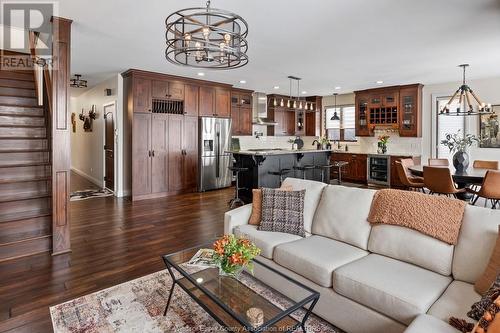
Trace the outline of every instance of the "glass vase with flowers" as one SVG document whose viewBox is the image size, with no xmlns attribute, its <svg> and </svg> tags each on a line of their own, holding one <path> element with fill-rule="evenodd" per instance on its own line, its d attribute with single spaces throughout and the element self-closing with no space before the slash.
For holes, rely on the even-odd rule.
<svg viewBox="0 0 500 333">
<path fill-rule="evenodd" d="M 214 251 L 213 260 L 219 266 L 219 275 L 237 278 L 246 267 L 251 272 L 253 272 L 253 259 L 260 254 L 260 249 L 247 239 L 243 237 L 237 237 L 233 235 L 224 235 L 213 244 Z"/>
</svg>

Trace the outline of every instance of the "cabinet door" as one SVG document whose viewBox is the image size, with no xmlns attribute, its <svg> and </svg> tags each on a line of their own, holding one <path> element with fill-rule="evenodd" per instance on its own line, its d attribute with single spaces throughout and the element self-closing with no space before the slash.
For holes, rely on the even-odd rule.
<svg viewBox="0 0 500 333">
<path fill-rule="evenodd" d="M 385 107 L 398 107 L 399 103 L 399 88 L 398 90 L 391 89 L 389 90 L 383 91 L 381 95 L 382 101 L 382 105 Z"/>
<path fill-rule="evenodd" d="M 286 130 L 287 135 L 295 135 L 296 124 L 295 121 L 296 120 L 295 113 L 296 115 L 295 111 L 288 111 L 287 110 L 285 118 L 287 131 Z"/>
<path fill-rule="evenodd" d="M 198 117 L 185 116 L 184 119 L 184 128 L 183 139 L 184 155 L 183 178 L 183 189 L 188 190 L 197 188 L 198 170 Z"/>
<path fill-rule="evenodd" d="M 151 141 L 152 159 L 151 173 L 152 185 L 152 193 L 168 192 L 168 158 L 169 160 L 168 151 L 168 115 L 164 114 L 153 114 L 151 127 L 152 129 Z"/>
<path fill-rule="evenodd" d="M 239 131 L 240 135 L 252 135 L 252 109 L 250 108 L 246 108 L 243 107 L 239 108 Z"/>
<path fill-rule="evenodd" d="M 151 112 L 152 104 L 151 84 L 151 80 L 147 79 L 139 78 L 134 78 L 133 83 L 133 91 L 134 109 L 133 107 L 134 112 Z"/>
<path fill-rule="evenodd" d="M 199 88 L 199 115 L 202 116 L 214 116 L 216 115 L 214 109 L 215 105 L 215 89 L 212 87 L 203 87 L 203 86 Z"/>
<path fill-rule="evenodd" d="M 168 146 L 168 173 L 169 191 L 180 191 L 183 187 L 183 156 L 182 152 L 183 146 L 183 139 L 184 117 L 183 115 L 176 115 L 170 114 L 168 124 L 169 139 Z"/>
<path fill-rule="evenodd" d="M 133 118 L 132 147 L 132 195 L 135 196 L 143 195 L 151 193 L 151 159 L 150 155 L 151 145 L 151 114 L 135 114 Z"/>
<path fill-rule="evenodd" d="M 168 98 L 178 100 L 184 100 L 185 88 L 184 84 L 179 82 L 169 82 Z"/>
<path fill-rule="evenodd" d="M 155 98 L 161 99 L 165 99 L 169 97 L 169 82 L 167 81 L 153 80 L 152 83 L 152 97 Z"/>
<path fill-rule="evenodd" d="M 412 88 L 404 88 L 400 90 L 399 124 L 399 132 L 400 136 L 405 137 L 417 137 L 421 135 L 420 116 L 419 93 L 419 87 Z"/>
<path fill-rule="evenodd" d="M 356 154 L 356 180 L 363 183 L 367 181 L 367 155 L 361 154 Z"/>
<path fill-rule="evenodd" d="M 316 117 L 317 112 L 315 112 L 309 111 L 311 112 L 306 112 L 305 121 L 305 135 L 308 136 L 318 136 L 320 135 L 316 125 L 317 124 Z"/>
<path fill-rule="evenodd" d="M 216 89 L 215 92 L 215 107 L 216 105 L 215 113 L 220 117 L 228 117 L 228 119 L 231 115 L 231 104 L 230 91 L 225 89 Z"/>
<path fill-rule="evenodd" d="M 231 117 L 232 120 L 231 125 L 231 131 L 232 135 L 240 135 L 241 130 L 240 129 L 240 108 L 236 106 L 232 106 Z"/>
<path fill-rule="evenodd" d="M 198 86 L 190 85 L 185 85 L 184 89 L 185 93 L 184 104 L 184 114 L 190 116 L 198 116 L 198 104 L 199 88 Z"/>
<path fill-rule="evenodd" d="M 239 99 L 239 103 L 241 107 L 248 108 L 252 109 L 252 95 L 250 94 L 240 94 Z"/>
<path fill-rule="evenodd" d="M 360 137 L 367 136 L 373 136 L 374 134 L 370 132 L 368 124 L 369 124 L 369 110 L 368 108 L 369 98 L 366 94 L 360 93 L 356 94 L 355 101 L 356 99 L 355 112 L 355 135 Z"/>
<path fill-rule="evenodd" d="M 277 124 L 275 126 L 275 136 L 282 136 L 286 134 L 285 126 L 284 121 L 284 113 L 286 112 L 279 110 L 275 110 L 274 115 L 274 120 Z"/>
</svg>

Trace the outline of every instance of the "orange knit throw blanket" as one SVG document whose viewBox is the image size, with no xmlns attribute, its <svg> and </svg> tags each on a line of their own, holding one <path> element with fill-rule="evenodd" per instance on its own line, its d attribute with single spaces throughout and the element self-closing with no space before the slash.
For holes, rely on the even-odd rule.
<svg viewBox="0 0 500 333">
<path fill-rule="evenodd" d="M 414 192 L 387 189 L 377 191 L 373 199 L 368 221 L 372 224 L 386 224 L 402 226 L 413 229 L 447 243 L 455 245 L 457 242 L 466 204 L 464 201 Z"/>
</svg>

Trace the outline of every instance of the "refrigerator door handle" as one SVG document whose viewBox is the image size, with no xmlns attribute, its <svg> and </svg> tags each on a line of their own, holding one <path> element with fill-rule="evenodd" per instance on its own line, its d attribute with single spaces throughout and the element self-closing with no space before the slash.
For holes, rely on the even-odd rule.
<svg viewBox="0 0 500 333">
<path fill-rule="evenodd" d="M 220 132 L 217 132 L 216 135 L 216 143 L 215 141 L 216 147 L 215 146 L 216 155 L 216 178 L 219 178 L 220 176 Z"/>
</svg>

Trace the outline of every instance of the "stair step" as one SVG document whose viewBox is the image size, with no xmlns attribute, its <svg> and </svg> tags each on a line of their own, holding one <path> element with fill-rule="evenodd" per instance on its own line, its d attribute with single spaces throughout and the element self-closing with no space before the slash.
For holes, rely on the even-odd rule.
<svg viewBox="0 0 500 333">
<path fill-rule="evenodd" d="M 42 139 L 46 139 L 46 128 L 6 128 L 0 127 L 0 139 Z"/>
<path fill-rule="evenodd" d="M 44 193 L 25 193 L 10 195 L 0 196 L 0 203 L 28 200 L 33 199 L 46 198 L 50 198 L 51 194 L 46 192 Z"/>
<path fill-rule="evenodd" d="M 44 110 L 42 106 L 20 106 L 4 104 L 0 104 L 0 113 L 3 114 L 15 115 L 30 116 L 38 116 L 42 117 L 45 116 Z"/>
<path fill-rule="evenodd" d="M 27 212 L 35 212 L 44 214 L 46 212 L 50 211 L 51 207 L 51 202 L 50 198 L 47 197 L 37 198 L 21 200 L 16 201 L 0 202 L 0 221 L 9 221 L 5 219 L 2 220 L 2 216 L 7 216 L 9 217 L 15 214 L 23 214 Z"/>
<path fill-rule="evenodd" d="M 27 148 L 25 149 L 0 149 L 0 153 L 20 153 L 39 152 L 49 152 L 49 150 L 45 148 L 38 148 L 40 149 L 34 148 Z"/>
<path fill-rule="evenodd" d="M 2 70 L 1 72 L 0 70 L 0 78 L 5 79 L 15 80 L 24 81 L 30 81 L 34 82 L 34 72 L 32 71 L 26 71 L 26 73 L 23 73 L 19 71 Z"/>
<path fill-rule="evenodd" d="M 0 223 L 4 223 L 8 222 L 34 218 L 47 216 L 51 215 L 49 208 L 44 210 L 42 209 L 40 210 L 26 211 L 13 213 L 5 214 L 0 214 Z"/>
<path fill-rule="evenodd" d="M 48 139 L 33 139 L 29 140 L 7 139 L 1 139 L 0 142 L 1 147 L 5 147 L 7 151 L 7 149 L 14 151 L 34 150 L 47 151 L 49 150 Z"/>
<path fill-rule="evenodd" d="M 2 120 L 0 119 L 0 127 L 3 128 L 45 128 L 45 124 L 35 124 L 37 123 L 31 124 L 21 124 L 23 123 L 17 124 L 5 124 L 1 123 Z"/>
<path fill-rule="evenodd" d="M 5 167 L 1 168 L 0 177 L 0 181 L 5 181 L 10 180 L 14 181 L 20 179 L 33 178 L 37 179 L 40 178 L 47 178 L 51 176 L 51 165 L 47 163 L 48 164 L 42 165 L 28 165 L 30 166 L 22 165 L 18 165 L 11 167 Z"/>
<path fill-rule="evenodd" d="M 52 222 L 50 214 L 49 216 L 38 217 L 27 219 L 19 220 L 11 222 L 5 222 L 0 224 L 0 244 L 3 244 L 15 242 L 37 237 L 51 235 L 51 228 Z"/>
<path fill-rule="evenodd" d="M 47 176 L 45 177 L 29 177 L 10 179 L 0 179 L 0 185 L 3 184 L 11 184 L 20 183 L 33 182 L 50 181 L 51 179 L 52 178 Z"/>
<path fill-rule="evenodd" d="M 45 252 L 50 251 L 51 247 L 51 235 L 36 237 L 5 244 L 0 245 L 0 262 L 3 261 L 10 260 L 23 257 Z"/>
<path fill-rule="evenodd" d="M 0 84 L 0 95 L 10 95 L 21 96 L 32 97 L 36 97 L 36 90 L 33 88 L 22 88 L 16 87 L 4 86 Z"/>
<path fill-rule="evenodd" d="M 4 104 L 18 106 L 38 106 L 38 99 L 35 97 L 12 96 L 10 96 L 12 95 L 0 95 L 0 104 Z"/>
<path fill-rule="evenodd" d="M 18 165 L 26 163 L 32 163 L 49 162 L 49 152 L 45 151 L 40 152 L 18 152 L 0 153 L 0 165 L 5 166 L 14 165 Z"/>
<path fill-rule="evenodd" d="M 43 177 L 43 180 L 31 180 L 24 182 L 20 182 L 0 183 L 0 197 L 4 197 L 16 195 L 39 195 L 47 193 L 51 193 L 52 189 L 51 182 L 49 177 Z"/>
<path fill-rule="evenodd" d="M 35 89 L 35 82 L 33 81 L 23 81 L 10 79 L 6 79 L 0 78 L 0 85 L 14 88 L 24 88 Z"/>
<path fill-rule="evenodd" d="M 45 162 L 34 162 L 30 163 L 16 164 L 0 165 L 0 169 L 9 168 L 19 167 L 38 166 L 51 166 L 51 163 L 47 161 Z"/>
</svg>

